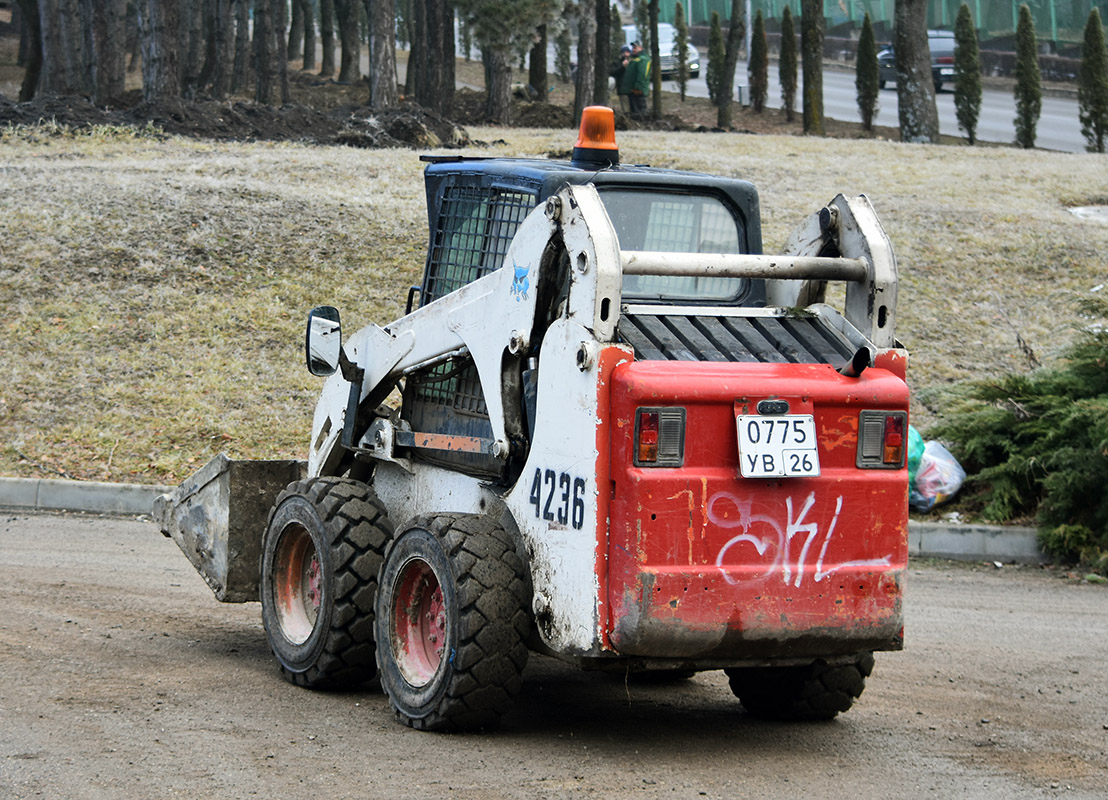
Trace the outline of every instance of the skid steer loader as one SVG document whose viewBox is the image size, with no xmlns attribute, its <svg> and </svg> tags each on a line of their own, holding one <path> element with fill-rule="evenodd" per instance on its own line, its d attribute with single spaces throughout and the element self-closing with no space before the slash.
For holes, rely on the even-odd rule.
<svg viewBox="0 0 1108 800">
<path fill-rule="evenodd" d="M 163 531 L 177 541 L 222 601 L 260 600 L 266 636 L 286 679 L 309 688 L 357 685 L 377 675 L 400 721 L 420 729 L 464 729 L 492 724 L 510 707 L 531 650 L 595 670 L 650 671 L 676 676 L 723 668 L 744 708 L 761 718 L 828 719 L 852 706 L 871 671 L 874 651 L 901 649 L 907 545 L 907 355 L 895 338 L 896 265 L 890 244 L 867 198 L 838 196 L 798 226 L 781 255 L 762 255 L 758 191 L 745 180 L 620 164 L 610 109 L 587 109 L 571 161 L 426 157 L 429 246 L 423 283 L 410 291 L 405 317 L 344 336 L 338 310 L 321 306 L 308 315 L 307 368 L 324 380 L 305 462 L 241 462 L 219 457 L 155 506 Z M 823 302 L 827 282 L 845 283 L 845 299 L 837 310 Z"/>
</svg>

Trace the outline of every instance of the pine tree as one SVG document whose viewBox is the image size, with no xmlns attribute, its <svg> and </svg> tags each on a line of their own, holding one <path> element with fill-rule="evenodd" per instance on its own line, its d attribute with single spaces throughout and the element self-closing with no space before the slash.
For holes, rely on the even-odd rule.
<svg viewBox="0 0 1108 800">
<path fill-rule="evenodd" d="M 685 102 L 689 78 L 689 69 L 687 51 L 689 35 L 684 9 L 681 3 L 677 2 L 675 6 L 674 17 L 674 29 L 675 33 L 674 44 L 674 50 L 677 55 L 677 80 L 681 102 Z"/>
<path fill-rule="evenodd" d="M 710 100 L 714 105 L 718 104 L 720 89 L 719 83 L 724 70 L 725 50 L 720 18 L 718 12 L 713 11 L 711 17 L 708 50 L 708 61 L 706 79 Z"/>
<path fill-rule="evenodd" d="M 1037 125 L 1041 111 L 1042 99 L 1041 79 L 1038 61 L 1037 42 L 1033 19 L 1030 10 L 1026 4 L 1022 4 L 1020 8 L 1016 34 L 1016 58 L 1015 75 L 1016 83 L 1014 91 L 1016 106 L 1016 116 L 1014 120 L 1016 132 L 1015 143 L 1026 150 L 1034 147 Z"/>
<path fill-rule="evenodd" d="M 1108 56 L 1099 9 L 1094 7 L 1090 13 L 1085 30 L 1079 77 L 1078 95 L 1079 115 L 1083 133 L 1088 143 L 1088 151 L 1104 154 L 1108 137 Z"/>
<path fill-rule="evenodd" d="M 781 97 L 787 121 L 793 121 L 797 87 L 797 52 L 795 32 L 792 15 L 789 6 L 785 5 L 781 23 L 781 41 L 779 57 L 779 78 L 782 92 Z"/>
<path fill-rule="evenodd" d="M 555 37 L 555 70 L 560 81 L 567 84 L 572 80 L 571 69 L 571 58 L 572 42 L 568 25 L 563 23 Z"/>
<path fill-rule="evenodd" d="M 768 49 L 762 12 L 758 9 L 753 24 L 748 72 L 750 91 L 750 100 L 753 110 L 757 113 L 761 113 L 765 108 L 768 92 Z"/>
<path fill-rule="evenodd" d="M 634 18 L 637 34 L 637 40 L 644 50 L 648 55 L 652 50 L 650 40 L 649 7 L 649 0 L 641 0 L 634 6 Z"/>
<path fill-rule="evenodd" d="M 981 67 L 977 35 L 968 4 L 962 3 L 958 13 L 955 26 L 954 80 L 954 101 L 959 128 L 965 132 L 970 145 L 975 144 L 977 127 L 982 99 Z"/>
<path fill-rule="evenodd" d="M 875 38 L 870 16 L 866 13 L 864 19 L 857 50 L 855 82 L 858 106 L 864 130 L 871 131 L 878 111 L 877 102 L 879 87 L 879 68 Z"/>
<path fill-rule="evenodd" d="M 622 25 L 623 25 L 618 4 L 613 3 L 611 7 L 610 16 L 611 21 L 610 28 L 610 55 L 613 62 L 618 62 L 620 51 L 626 42 Z"/>
</svg>

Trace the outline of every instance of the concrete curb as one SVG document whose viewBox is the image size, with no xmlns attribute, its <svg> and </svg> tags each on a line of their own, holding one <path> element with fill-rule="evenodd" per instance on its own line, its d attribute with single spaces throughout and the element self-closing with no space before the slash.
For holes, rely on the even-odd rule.
<svg viewBox="0 0 1108 800">
<path fill-rule="evenodd" d="M 1050 560 L 1039 547 L 1036 528 L 1026 527 L 978 525 L 951 523 L 909 521 L 909 556 L 930 557 L 964 561 L 996 561 L 1026 564 L 1040 564 Z"/>
<path fill-rule="evenodd" d="M 155 496 L 171 491 L 172 487 L 49 479 L 0 478 L 0 507 L 54 511 L 74 511 L 126 515 L 150 515 Z"/>
<path fill-rule="evenodd" d="M 172 491 L 173 487 L 47 479 L 0 478 L 0 507 L 46 511 L 71 511 L 126 515 L 150 515 L 156 496 Z M 1026 527 L 971 525 L 951 523 L 909 521 L 909 555 L 916 557 L 931 557 L 967 561 L 996 561 L 1032 564 L 1048 561 L 1038 546 L 1035 529 Z"/>
</svg>

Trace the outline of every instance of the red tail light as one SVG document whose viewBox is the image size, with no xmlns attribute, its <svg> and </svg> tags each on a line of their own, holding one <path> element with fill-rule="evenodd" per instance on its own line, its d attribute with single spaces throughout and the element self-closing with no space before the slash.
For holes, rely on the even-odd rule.
<svg viewBox="0 0 1108 800">
<path fill-rule="evenodd" d="M 860 412 L 859 423 L 859 433 L 856 463 L 859 468 L 882 469 L 900 469 L 906 464 L 907 420 L 907 413 L 902 411 L 882 411 L 868 410 Z"/>
<path fill-rule="evenodd" d="M 657 462 L 659 415 L 657 411 L 639 411 L 639 418 L 637 445 L 636 452 L 638 461 L 644 463 L 653 463 Z"/>
<path fill-rule="evenodd" d="M 904 420 L 902 416 L 890 415 L 885 418 L 883 450 L 883 463 L 887 465 L 900 465 L 904 459 Z"/>
<path fill-rule="evenodd" d="M 683 465 L 686 412 L 684 408 L 664 407 L 666 408 L 641 408 L 636 411 L 635 432 L 633 459 L 635 466 L 674 467 Z"/>
</svg>

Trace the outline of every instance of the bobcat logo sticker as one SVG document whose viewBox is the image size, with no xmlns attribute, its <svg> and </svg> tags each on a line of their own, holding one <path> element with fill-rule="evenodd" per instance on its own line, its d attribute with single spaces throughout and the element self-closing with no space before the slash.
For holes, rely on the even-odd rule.
<svg viewBox="0 0 1108 800">
<path fill-rule="evenodd" d="M 529 266 L 521 267 L 518 265 L 513 264 L 515 275 L 510 291 L 512 295 L 516 298 L 517 302 L 521 302 L 527 299 L 527 293 L 529 289 Z"/>
</svg>

